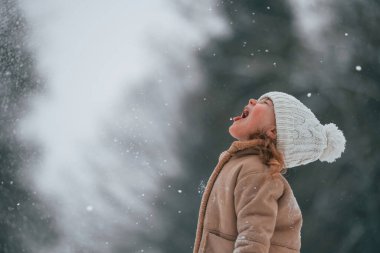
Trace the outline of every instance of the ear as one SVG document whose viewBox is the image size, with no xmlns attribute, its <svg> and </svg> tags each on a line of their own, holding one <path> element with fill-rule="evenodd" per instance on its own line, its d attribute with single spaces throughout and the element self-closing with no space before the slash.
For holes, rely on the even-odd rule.
<svg viewBox="0 0 380 253">
<path fill-rule="evenodd" d="M 273 126 L 271 127 L 266 131 L 266 135 L 270 137 L 271 139 L 275 140 L 277 136 L 276 132 L 276 128 L 277 127 Z"/>
</svg>

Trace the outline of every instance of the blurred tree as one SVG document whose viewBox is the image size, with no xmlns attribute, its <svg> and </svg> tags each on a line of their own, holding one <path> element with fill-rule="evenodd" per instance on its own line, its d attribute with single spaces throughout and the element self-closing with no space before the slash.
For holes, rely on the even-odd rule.
<svg viewBox="0 0 380 253">
<path fill-rule="evenodd" d="M 280 88 L 285 91 L 290 86 L 287 79 L 291 66 L 287 64 L 292 58 L 298 44 L 292 30 L 290 8 L 283 2 L 277 2 L 269 7 L 267 3 L 254 1 L 219 1 L 213 8 L 222 8 L 233 31 L 232 37 L 215 41 L 206 48 L 201 50 L 199 55 L 203 63 L 203 72 L 207 79 L 203 90 L 189 96 L 183 106 L 184 123 L 187 127 L 180 129 L 177 146 L 182 147 L 181 154 L 188 177 L 175 183 L 184 188 L 187 195 L 179 196 L 171 195 L 168 200 L 186 211 L 180 216 L 167 217 L 172 223 L 174 228 L 172 234 L 180 235 L 174 240 L 170 236 L 165 243 L 163 252 L 180 252 L 191 251 L 193 245 L 199 207 L 203 189 L 207 182 L 209 176 L 217 162 L 220 153 L 227 148 L 233 140 L 227 131 L 231 122 L 229 118 L 240 113 L 250 97 L 257 97 L 266 91 Z"/>
<path fill-rule="evenodd" d="M 311 88 L 317 95 L 307 100 L 309 105 L 316 113 L 322 123 L 335 122 L 343 131 L 347 140 L 346 150 L 342 158 L 331 164 L 317 162 L 309 165 L 299 171 L 294 179 L 294 184 L 304 209 L 303 249 L 307 252 L 376 252 L 380 244 L 378 237 L 380 221 L 378 215 L 380 208 L 377 198 L 380 188 L 377 183 L 380 179 L 378 155 L 380 136 L 376 128 L 380 123 L 380 91 L 379 87 L 380 79 L 380 37 L 377 31 L 376 25 L 379 21 L 380 6 L 378 1 L 336 1 L 326 6 L 325 12 L 331 11 L 332 15 L 329 26 L 323 27 L 318 48 L 305 45 L 298 53 L 295 65 L 299 70 L 293 74 L 294 80 L 305 80 Z M 298 87 L 303 84 L 299 81 Z"/>
<path fill-rule="evenodd" d="M 33 61 L 26 49 L 25 43 L 25 23 L 15 2 L 7 0 L 0 0 L 0 14 L 1 18 L 0 27 L 0 192 L 1 196 L 0 207 L 0 251 L 6 253 L 30 252 L 30 249 L 26 248 L 24 243 L 28 241 L 32 245 L 43 243 L 47 244 L 54 239 L 54 230 L 51 226 L 53 222 L 46 210 L 37 199 L 36 192 L 31 192 L 24 187 L 24 171 L 20 169 L 38 155 L 37 147 L 27 146 L 17 139 L 17 129 L 18 119 L 24 115 L 29 96 L 38 91 L 41 87 L 33 69 Z"/>
<path fill-rule="evenodd" d="M 181 240 L 173 240 L 172 236 L 165 242 L 164 252 L 189 251 L 194 239 L 198 212 L 201 196 L 198 192 L 199 186 L 206 183 L 220 153 L 227 148 L 234 139 L 228 134 L 229 117 L 239 115 L 250 97 L 257 98 L 263 93 L 274 90 L 287 92 L 298 98 L 316 114 L 322 124 L 333 122 L 344 132 L 347 140 L 346 150 L 342 157 L 332 164 L 317 162 L 290 169 L 286 176 L 292 186 L 303 213 L 304 223 L 302 234 L 302 252 L 374 252 L 379 246 L 378 231 L 380 221 L 377 215 L 380 211 L 378 200 L 379 187 L 377 183 L 380 178 L 378 153 L 380 137 L 378 133 L 380 101 L 379 83 L 380 75 L 380 38 L 376 28 L 379 18 L 380 5 L 377 1 L 341 1 L 331 3 L 314 3 L 314 8 L 321 12 L 320 20 L 328 14 L 329 18 L 316 34 L 300 28 L 306 20 L 296 18 L 299 7 L 296 1 L 283 2 L 273 1 L 219 1 L 218 7 L 224 9 L 234 33 L 231 38 L 215 41 L 200 53 L 207 81 L 204 90 L 189 96 L 183 107 L 187 127 L 179 135 L 179 146 L 183 146 L 182 157 L 189 177 L 179 182 L 189 193 L 184 197 L 169 196 L 170 202 L 185 206 L 187 211 L 181 216 L 169 217 L 175 228 L 172 234 L 180 235 Z M 307 19 L 307 13 L 301 13 Z"/>
</svg>

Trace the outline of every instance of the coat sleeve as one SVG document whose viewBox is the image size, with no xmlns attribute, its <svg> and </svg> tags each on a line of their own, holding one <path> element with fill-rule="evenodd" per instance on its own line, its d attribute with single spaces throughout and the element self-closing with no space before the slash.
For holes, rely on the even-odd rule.
<svg viewBox="0 0 380 253">
<path fill-rule="evenodd" d="M 235 202 L 235 209 L 237 217 L 237 227 L 238 235 L 236 240 L 233 253 L 268 253 L 270 245 L 270 240 L 273 234 L 276 222 L 278 207 L 278 200 L 283 193 L 284 189 L 283 181 L 279 178 L 268 178 L 268 172 L 250 172 L 239 178 L 238 178 L 234 192 Z"/>
</svg>

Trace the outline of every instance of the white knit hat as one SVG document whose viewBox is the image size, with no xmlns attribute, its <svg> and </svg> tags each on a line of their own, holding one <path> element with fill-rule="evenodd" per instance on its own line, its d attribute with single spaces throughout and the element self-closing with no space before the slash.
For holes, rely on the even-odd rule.
<svg viewBox="0 0 380 253">
<path fill-rule="evenodd" d="M 310 109 L 297 99 L 291 95 L 281 92 L 274 91 L 263 94 L 259 99 L 260 100 L 266 97 L 270 98 L 273 102 L 276 121 L 277 141 L 277 147 L 284 155 L 285 167 L 289 168 L 310 163 L 318 159 L 324 161 L 332 163 L 338 158 L 345 149 L 346 140 L 341 130 L 333 123 L 322 125 Z"/>
</svg>

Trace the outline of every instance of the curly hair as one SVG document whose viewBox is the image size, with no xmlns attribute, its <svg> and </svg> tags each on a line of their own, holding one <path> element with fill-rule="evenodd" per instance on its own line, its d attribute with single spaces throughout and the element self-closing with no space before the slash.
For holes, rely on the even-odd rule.
<svg viewBox="0 0 380 253">
<path fill-rule="evenodd" d="M 285 164 L 283 154 L 277 148 L 277 140 L 271 138 L 267 135 L 266 135 L 264 131 L 259 131 L 249 136 L 249 139 L 259 139 L 263 140 L 262 145 L 257 145 L 257 148 L 258 154 L 261 160 L 264 164 L 268 166 L 272 169 L 271 174 L 272 176 L 279 173 L 284 174 L 287 172 L 287 168 L 285 168 Z"/>
</svg>

